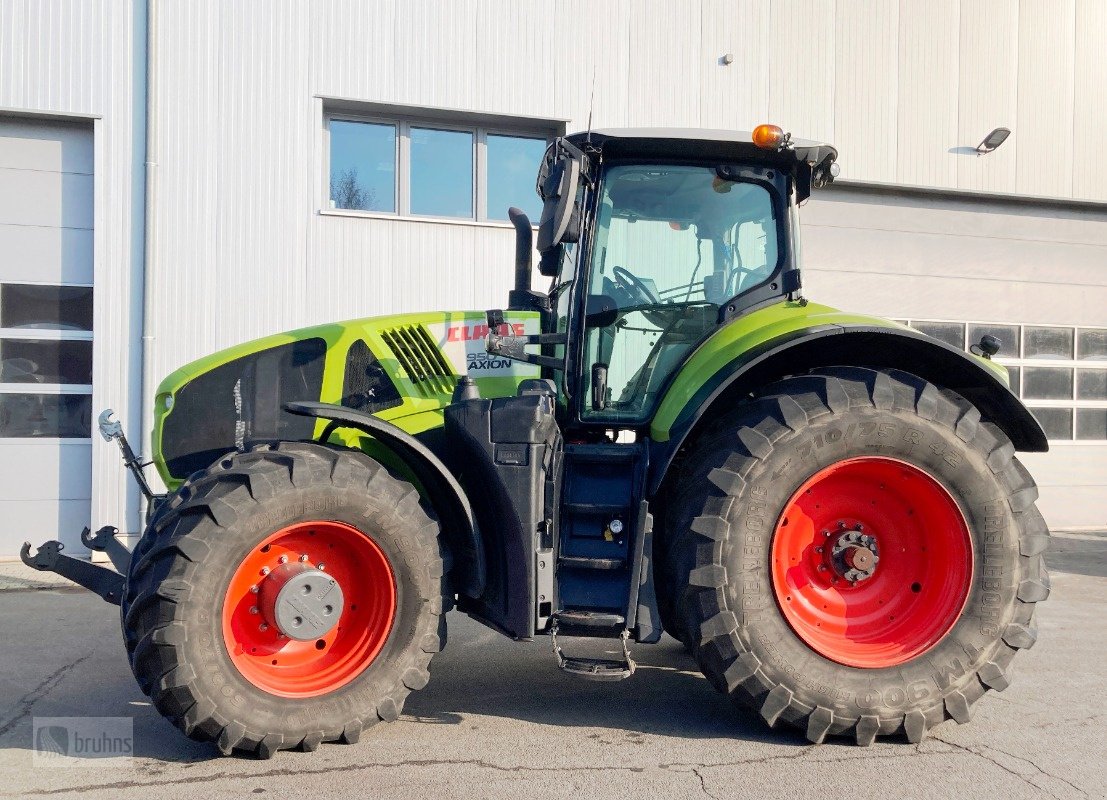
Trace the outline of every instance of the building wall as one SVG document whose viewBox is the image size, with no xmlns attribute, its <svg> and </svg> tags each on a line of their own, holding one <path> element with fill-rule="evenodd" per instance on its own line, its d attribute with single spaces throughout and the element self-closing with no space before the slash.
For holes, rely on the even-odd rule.
<svg viewBox="0 0 1107 800">
<path fill-rule="evenodd" d="M 149 176 L 155 212 L 146 224 L 152 256 L 145 274 L 153 310 L 143 324 L 141 258 L 142 119 L 143 3 L 105 0 L 0 0 L 0 109 L 94 116 L 97 159 L 95 407 L 114 406 L 136 442 L 143 408 L 136 394 L 144 334 L 148 348 L 145 395 L 175 366 L 218 348 L 271 332 L 323 321 L 424 308 L 484 308 L 502 304 L 511 278 L 512 230 L 504 224 L 351 217 L 325 213 L 323 108 L 329 98 L 563 120 L 569 130 L 600 126 L 673 125 L 748 129 L 761 121 L 775 121 L 799 136 L 829 140 L 839 147 L 844 180 L 1107 202 L 1107 164 L 1099 153 L 1107 124 L 1107 67 L 1097 33 L 1107 28 L 1107 7 L 1096 0 L 812 0 L 772 4 L 757 0 L 610 0 L 601 6 L 587 0 L 313 0 L 268 7 L 211 0 L 155 3 L 152 88 L 157 99 Z M 1005 298 L 1023 322 L 1039 300 L 1025 280 L 1004 281 L 1002 260 L 988 255 L 987 237 L 976 243 L 993 280 L 954 274 L 934 261 L 921 291 L 899 292 L 894 264 L 875 275 L 873 265 L 887 263 L 882 234 L 870 231 L 850 246 L 871 256 L 860 269 L 842 263 L 843 247 L 823 218 L 854 212 L 832 197 L 809 204 L 811 283 L 830 301 L 857 308 L 855 286 L 879 287 L 881 313 L 941 319 L 982 291 Z M 116 522 L 135 504 L 111 446 L 93 442 L 93 525 Z M 1095 319 L 1102 287 L 1074 292 L 1061 277 L 1050 288 L 1049 307 Z M 1008 143 L 984 158 L 970 150 L 997 125 L 1014 129 Z M 1049 227 L 1054 212 L 1046 204 L 1037 213 Z M 924 247 L 910 258 L 926 261 Z"/>
<path fill-rule="evenodd" d="M 92 121 L 94 141 L 93 273 L 94 277 L 93 409 L 111 406 L 126 423 L 128 434 L 138 441 L 141 419 L 139 388 L 141 345 L 141 225 L 135 226 L 135 214 L 141 212 L 142 126 L 136 127 L 136 93 L 140 108 L 142 68 L 135 68 L 136 27 L 141 42 L 141 7 L 125 0 L 0 0 L 0 113 L 8 116 L 55 115 Z M 137 494 L 119 467 L 118 451 L 95 435 L 92 442 L 92 525 L 113 524 L 132 529 L 138 524 Z M 71 551 L 81 552 L 77 529 L 65 540 Z M 39 538 L 33 530 L 26 531 L 27 538 Z"/>
<path fill-rule="evenodd" d="M 830 140 L 840 148 L 844 179 L 1107 201 L 1107 165 L 1098 153 L 1107 107 L 1097 88 L 1107 83 L 1107 65 L 1085 28 L 1107 22 L 1095 0 L 995 0 L 868 2 L 821 0 L 792 3 L 726 1 L 605 3 L 602 21 L 584 0 L 438 3 L 431 0 L 344 0 L 285 4 L 282 13 L 259 14 L 249 5 L 207 1 L 159 5 L 156 89 L 158 97 L 156 248 L 152 276 L 158 313 L 147 325 L 154 338 L 154 375 L 217 347 L 294 325 L 416 307 L 489 305 L 501 299 L 509 277 L 510 230 L 505 226 L 341 218 L 322 214 L 324 97 L 567 120 L 569 130 L 586 127 L 594 84 L 594 124 L 748 127 L 769 119 L 805 137 Z M 1016 133 L 987 158 L 965 153 L 1000 124 Z M 718 61 L 726 52 L 735 56 L 729 67 Z"/>
</svg>

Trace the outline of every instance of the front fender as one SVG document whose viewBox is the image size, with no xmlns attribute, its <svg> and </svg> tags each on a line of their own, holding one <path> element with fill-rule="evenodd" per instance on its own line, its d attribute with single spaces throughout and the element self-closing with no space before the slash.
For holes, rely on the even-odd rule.
<svg viewBox="0 0 1107 800">
<path fill-rule="evenodd" d="M 481 539 L 477 532 L 471 505 L 463 489 L 442 461 L 418 439 L 391 423 L 361 411 L 327 403 L 311 402 L 291 402 L 283 406 L 289 413 L 331 421 L 320 437 L 324 442 L 336 428 L 353 428 L 368 434 L 395 455 L 414 476 L 425 492 L 424 496 L 434 509 L 455 561 L 455 568 L 450 580 L 458 591 L 474 599 L 482 595 L 485 582 L 485 558 Z"/>
</svg>

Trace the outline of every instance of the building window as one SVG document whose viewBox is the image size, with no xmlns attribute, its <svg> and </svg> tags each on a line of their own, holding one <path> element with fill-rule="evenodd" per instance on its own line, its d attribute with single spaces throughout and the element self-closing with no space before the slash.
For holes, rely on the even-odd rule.
<svg viewBox="0 0 1107 800">
<path fill-rule="evenodd" d="M 473 221 L 506 221 L 508 206 L 521 207 L 536 225 L 542 208 L 535 191 L 536 174 L 544 153 L 554 134 L 548 124 L 512 129 L 486 125 L 467 125 L 421 116 L 386 118 L 333 113 L 326 117 L 329 210 Z"/>
<path fill-rule="evenodd" d="M 476 137 L 473 132 L 412 127 L 409 129 L 410 213 L 414 215 L 465 218 L 473 217 L 474 199 L 474 142 Z"/>
<path fill-rule="evenodd" d="M 995 360 L 1008 368 L 1012 391 L 1022 399 L 1041 424 L 1051 442 L 1107 443 L 1107 328 L 983 323 L 924 320 L 900 320 L 915 329 L 956 346 L 975 345 L 984 334 L 1000 339 L 1001 349 Z"/>
<path fill-rule="evenodd" d="M 330 200 L 332 208 L 390 213 L 396 211 L 396 170 L 397 130 L 395 125 L 376 124 L 341 120 L 331 120 L 329 129 L 330 137 Z"/>
<path fill-rule="evenodd" d="M 92 333 L 93 291 L 92 287 L 6 283 L 0 285 L 0 438 L 87 438 L 91 435 Z"/>
</svg>

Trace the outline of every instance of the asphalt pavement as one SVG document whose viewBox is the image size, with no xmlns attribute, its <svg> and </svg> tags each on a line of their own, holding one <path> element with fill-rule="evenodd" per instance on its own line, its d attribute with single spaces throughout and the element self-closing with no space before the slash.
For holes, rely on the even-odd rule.
<svg viewBox="0 0 1107 800">
<path fill-rule="evenodd" d="M 1013 685 L 980 701 L 968 726 L 945 722 L 920 745 L 885 741 L 866 749 L 835 741 L 815 747 L 793 733 L 766 730 L 760 719 L 725 702 L 706 682 L 675 640 L 633 648 L 641 666 L 635 676 L 618 684 L 592 684 L 559 673 L 547 640 L 514 644 L 457 613 L 449 614 L 450 644 L 433 662 L 431 685 L 410 697 L 400 721 L 371 729 L 357 745 L 324 745 L 315 753 L 282 752 L 269 761 L 220 756 L 213 747 L 189 741 L 161 719 L 137 687 L 128 669 L 119 631 L 118 610 L 83 591 L 53 588 L 0 591 L 0 797 L 159 798 L 435 798 L 732 798 L 736 797 L 933 798 L 1107 798 L 1107 534 L 1057 534 L 1047 558 L 1053 577 L 1053 596 L 1039 607 L 1038 645 L 1017 657 Z M 60 717 L 133 717 L 135 757 L 122 762 L 34 759 L 32 720 Z M 567 647 L 596 653 L 609 644 L 576 640 Z"/>
</svg>

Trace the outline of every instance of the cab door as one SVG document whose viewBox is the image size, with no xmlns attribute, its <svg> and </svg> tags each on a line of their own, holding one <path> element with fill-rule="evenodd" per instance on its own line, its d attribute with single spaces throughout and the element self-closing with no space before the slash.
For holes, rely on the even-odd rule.
<svg viewBox="0 0 1107 800">
<path fill-rule="evenodd" d="M 578 408 L 582 421 L 632 427 L 649 419 L 668 381 L 694 347 L 720 325 L 724 305 L 770 280 L 779 267 L 777 215 L 770 190 L 759 183 L 721 180 L 712 165 L 649 165 L 629 164 L 610 167 L 605 174 L 597 205 L 596 223 L 584 303 L 586 308 L 610 307 L 611 314 L 585 314 L 581 388 Z"/>
</svg>

